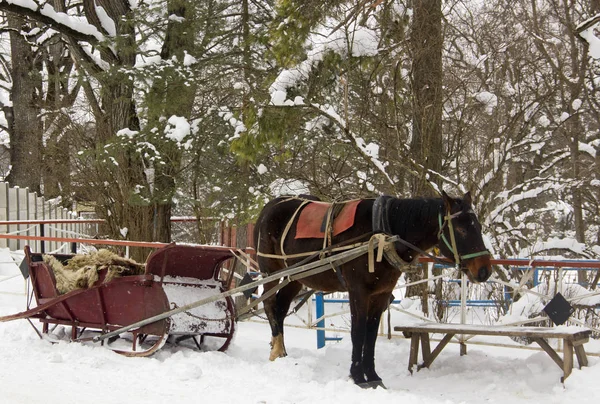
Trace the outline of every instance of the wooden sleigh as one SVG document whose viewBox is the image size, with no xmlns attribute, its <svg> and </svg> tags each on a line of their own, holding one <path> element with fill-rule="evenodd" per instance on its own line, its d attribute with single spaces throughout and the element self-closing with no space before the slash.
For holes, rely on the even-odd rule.
<svg viewBox="0 0 600 404">
<path fill-rule="evenodd" d="M 25 246 L 25 260 L 32 288 L 28 298 L 28 311 L 0 318 L 0 322 L 18 319 L 39 320 L 42 324 L 41 332 L 34 327 L 41 337 L 48 336 L 57 325 L 70 327 L 70 339 L 74 341 L 91 341 L 90 333 L 106 333 L 167 312 L 172 309 L 211 295 L 220 296 L 211 304 L 165 318 L 128 330 L 127 336 L 111 339 L 105 345 L 119 353 L 129 356 L 147 356 L 161 348 L 168 341 L 179 343 L 187 340 L 193 341 L 197 348 L 226 350 L 235 332 L 235 307 L 231 296 L 221 296 L 227 289 L 228 281 L 220 278 L 225 262 L 235 257 L 231 249 L 214 246 L 189 246 L 172 244 L 156 251 L 148 257 L 144 274 L 119 277 L 106 282 L 106 269 L 100 269 L 98 280 L 90 288 L 76 290 L 63 294 L 59 294 L 54 273 L 41 254 L 31 252 L 29 247 Z M 65 265 L 75 255 L 54 253 L 55 258 Z"/>
</svg>

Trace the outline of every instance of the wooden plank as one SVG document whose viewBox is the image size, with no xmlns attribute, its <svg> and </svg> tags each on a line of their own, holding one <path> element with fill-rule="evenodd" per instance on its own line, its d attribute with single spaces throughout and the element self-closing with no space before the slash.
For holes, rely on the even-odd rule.
<svg viewBox="0 0 600 404">
<path fill-rule="evenodd" d="M 583 338 L 573 339 L 573 341 L 572 341 L 574 346 L 578 346 L 588 342 L 589 340 L 589 336 L 588 338 L 587 336 Z"/>
<path fill-rule="evenodd" d="M 586 340 L 591 334 L 591 330 L 586 330 L 579 327 L 538 327 L 530 326 L 526 327 L 516 326 L 490 326 L 478 325 L 445 323 L 420 323 L 406 326 L 398 326 L 394 327 L 394 331 L 409 332 L 417 332 L 440 333 L 444 334 L 451 332 L 454 334 L 479 335 L 504 336 L 517 336 L 533 338 L 555 338 L 568 339 L 572 341 Z"/>
</svg>

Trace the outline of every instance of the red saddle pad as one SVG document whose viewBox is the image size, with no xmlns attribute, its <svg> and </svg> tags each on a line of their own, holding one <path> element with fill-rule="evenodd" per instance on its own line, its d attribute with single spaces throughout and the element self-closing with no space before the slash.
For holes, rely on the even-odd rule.
<svg viewBox="0 0 600 404">
<path fill-rule="evenodd" d="M 310 202 L 300 213 L 297 224 L 295 239 L 310 238 L 324 238 L 325 234 L 321 229 L 323 221 L 331 204 L 324 202 Z M 334 219 L 333 226 L 333 236 L 337 235 L 352 227 L 354 223 L 357 206 L 361 201 L 358 200 L 345 203 L 338 216 Z"/>
</svg>

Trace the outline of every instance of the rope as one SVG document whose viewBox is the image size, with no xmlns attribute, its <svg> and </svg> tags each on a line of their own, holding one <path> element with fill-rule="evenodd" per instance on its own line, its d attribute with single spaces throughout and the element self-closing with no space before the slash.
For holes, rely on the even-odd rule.
<svg viewBox="0 0 600 404">
<path fill-rule="evenodd" d="M 9 235 L 13 235 L 21 233 L 27 232 L 37 227 L 34 225 L 22 230 L 16 230 L 11 232 L 3 233 Z"/>
<path fill-rule="evenodd" d="M 48 226 L 48 230 L 51 230 L 56 232 L 74 236 L 82 237 L 85 236 L 89 236 L 91 235 L 87 233 L 83 233 L 75 231 L 67 230 L 62 228 L 58 228 L 54 226 Z"/>
</svg>

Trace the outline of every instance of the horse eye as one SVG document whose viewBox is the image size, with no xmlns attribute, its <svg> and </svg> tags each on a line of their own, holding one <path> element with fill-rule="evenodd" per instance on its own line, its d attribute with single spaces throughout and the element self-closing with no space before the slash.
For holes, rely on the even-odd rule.
<svg viewBox="0 0 600 404">
<path fill-rule="evenodd" d="M 456 228 L 456 232 L 460 234 L 461 236 L 465 236 L 467 235 L 467 231 L 465 229 L 458 227 Z"/>
</svg>

